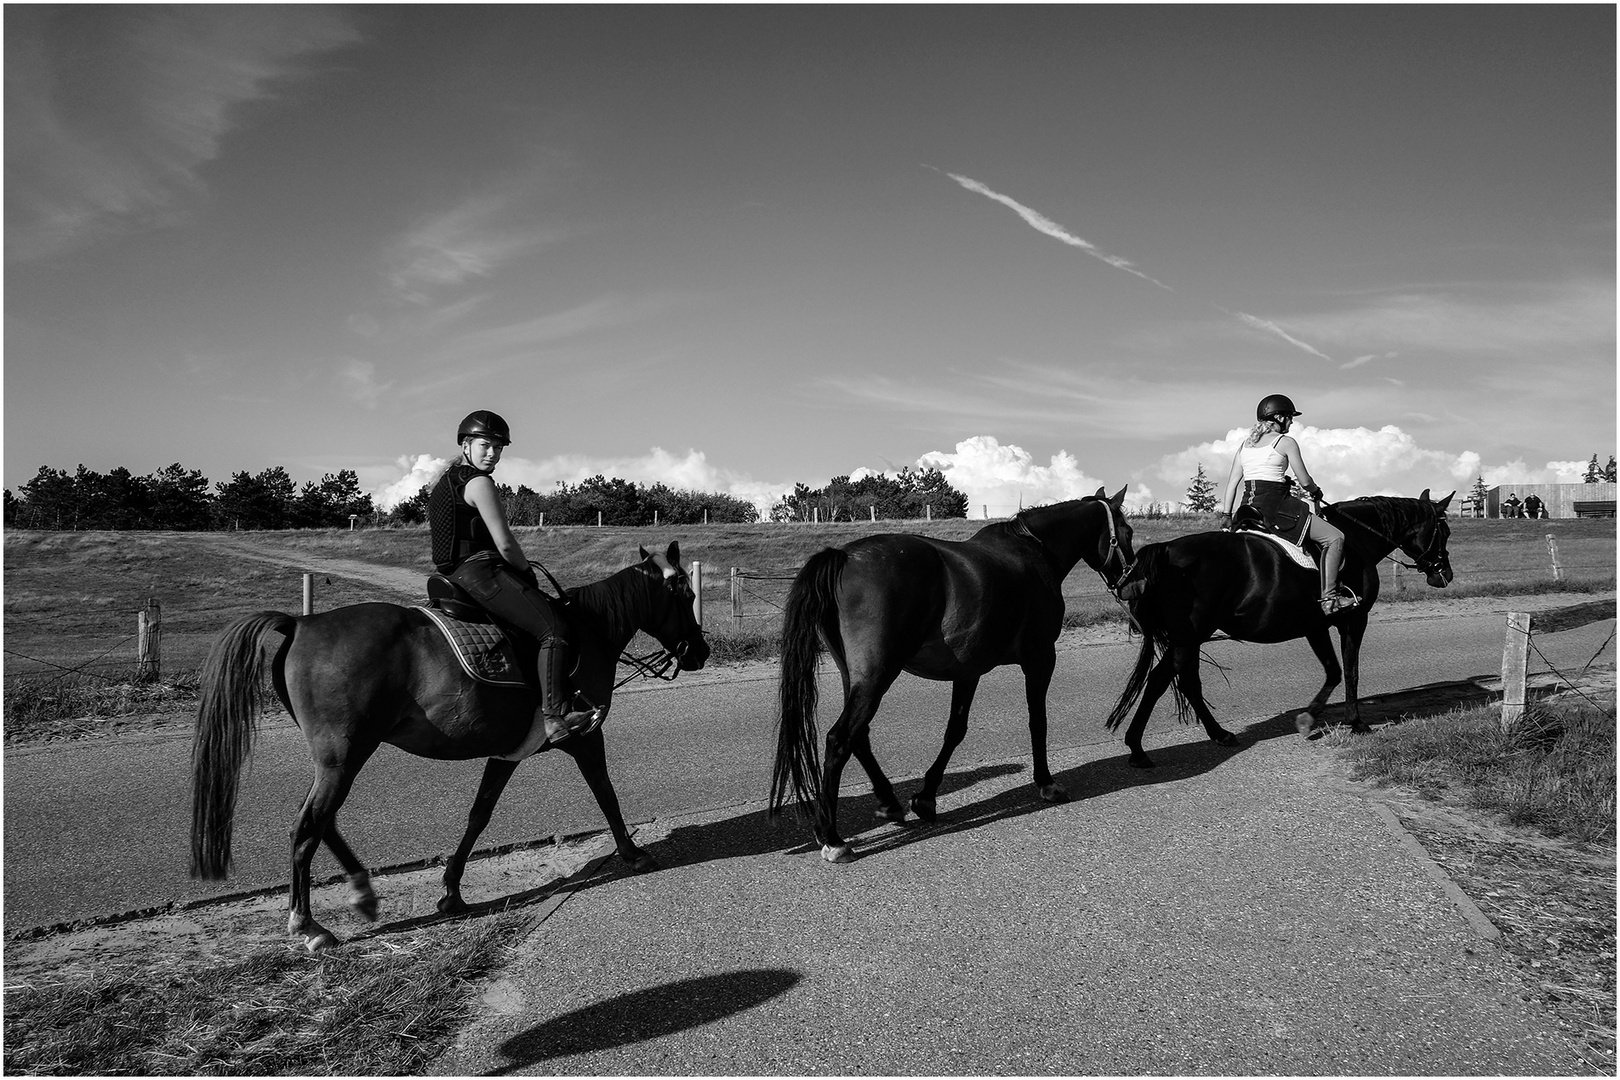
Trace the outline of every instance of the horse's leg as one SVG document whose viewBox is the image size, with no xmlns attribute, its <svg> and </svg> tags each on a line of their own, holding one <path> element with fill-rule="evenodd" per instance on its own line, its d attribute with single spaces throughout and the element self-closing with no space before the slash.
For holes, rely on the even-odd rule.
<svg viewBox="0 0 1620 1080">
<path fill-rule="evenodd" d="M 466 830 L 454 853 L 447 860 L 442 878 L 443 894 L 436 905 L 438 912 L 450 914 L 466 910 L 466 905 L 461 895 L 460 886 L 466 864 L 477 840 L 489 823 L 494 807 L 519 763 L 518 761 L 496 757 L 487 759 L 484 772 L 473 804 L 468 813 Z"/>
<path fill-rule="evenodd" d="M 317 849 L 332 827 L 338 810 L 346 798 L 359 765 L 349 759 L 337 764 L 317 764 L 315 779 L 301 809 L 291 834 L 292 857 L 288 928 L 291 936 L 302 937 L 306 948 L 313 952 L 337 945 L 337 937 L 313 919 L 311 912 L 311 863 Z M 362 763 L 369 754 L 360 754 L 359 758 Z"/>
<path fill-rule="evenodd" d="M 874 815 L 880 821 L 899 823 L 905 820 L 905 810 L 886 775 L 877 761 L 871 747 L 868 728 L 860 731 L 853 739 L 851 750 L 852 754 L 866 772 L 872 783 L 874 795 L 879 805 Z"/>
<path fill-rule="evenodd" d="M 911 801 L 911 809 L 922 821 L 933 821 L 936 816 L 936 796 L 943 779 L 950 758 L 966 734 L 968 714 L 979 682 L 978 676 L 966 676 L 953 681 L 949 718 L 941 750 L 925 775 L 922 787 Z"/>
<path fill-rule="evenodd" d="M 1054 782 L 1049 770 L 1047 751 L 1047 694 L 1056 663 L 1055 650 L 1023 664 L 1034 773 L 1033 778 L 1040 798 L 1048 802 L 1060 803 L 1069 801 L 1069 794 Z"/>
<path fill-rule="evenodd" d="M 1221 727 L 1215 719 L 1202 694 L 1200 666 L 1200 647 L 1198 643 L 1186 644 L 1176 644 L 1172 649 L 1177 669 L 1177 682 L 1180 692 L 1191 707 L 1211 740 L 1222 746 L 1240 746 L 1240 741 L 1236 735 Z"/>
<path fill-rule="evenodd" d="M 824 757 L 821 797 L 815 811 L 815 835 L 822 845 L 822 857 L 830 862 L 845 863 L 854 860 L 853 850 L 840 836 L 837 825 L 837 805 L 842 771 L 853 751 L 859 734 L 864 734 L 892 678 L 852 675 L 849 692 L 839 719 L 827 732 Z"/>
<path fill-rule="evenodd" d="M 599 728 L 586 734 L 574 736 L 557 746 L 574 759 L 608 824 L 619 855 L 632 871 L 639 873 L 658 869 L 657 861 L 632 841 L 625 824 L 618 799 L 608 774 L 605 755 L 605 740 Z"/>
<path fill-rule="evenodd" d="M 351 887 L 350 906 L 367 921 L 376 921 L 378 914 L 378 899 L 372 887 L 369 873 L 340 834 L 334 824 L 328 827 L 324 840 L 328 848 L 337 859 L 348 876 Z"/>
<path fill-rule="evenodd" d="M 1361 719 L 1359 709 L 1359 651 L 1367 621 L 1366 609 L 1364 604 L 1358 612 L 1352 612 L 1352 618 L 1344 620 L 1339 626 L 1340 647 L 1343 657 L 1345 699 L 1350 715 L 1350 730 L 1356 734 L 1367 733 L 1371 730 Z"/>
<path fill-rule="evenodd" d="M 1306 639 L 1324 669 L 1325 675 L 1324 683 L 1305 710 L 1296 714 L 1294 719 L 1297 731 L 1302 735 L 1308 735 L 1315 725 L 1316 715 L 1341 680 L 1342 671 L 1335 655 L 1330 636 L 1324 623 L 1306 634 Z"/>
<path fill-rule="evenodd" d="M 1142 748 L 1142 736 L 1157 701 L 1169 686 L 1175 675 L 1175 661 L 1172 651 L 1166 650 L 1150 672 L 1136 711 L 1126 732 L 1125 740 L 1129 753 L 1129 765 L 1138 768 L 1152 768 L 1155 764 Z"/>
</svg>

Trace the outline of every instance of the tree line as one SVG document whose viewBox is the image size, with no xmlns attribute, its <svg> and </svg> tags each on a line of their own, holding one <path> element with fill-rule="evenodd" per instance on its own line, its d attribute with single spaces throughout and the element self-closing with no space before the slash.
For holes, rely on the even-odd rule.
<svg viewBox="0 0 1620 1080">
<path fill-rule="evenodd" d="M 431 485 L 383 512 L 360 489 L 356 472 L 347 469 L 298 486 L 280 465 L 256 473 L 236 472 L 230 481 L 212 484 L 201 472 L 176 463 L 141 477 L 120 466 L 103 475 L 80 464 L 75 472 L 44 467 L 16 492 L 3 491 L 3 518 L 5 527 L 50 530 L 241 530 L 350 527 L 351 518 L 366 526 L 424 523 Z M 672 488 L 664 483 L 644 484 L 598 474 L 573 485 L 563 482 L 544 495 L 524 486 L 496 485 L 511 524 L 516 526 L 746 523 L 761 520 L 756 505 L 726 494 Z M 938 470 L 904 471 L 898 479 L 872 475 L 852 483 L 846 475 L 816 490 L 799 483 L 770 510 L 771 521 L 866 519 L 873 505 L 881 518 L 966 517 L 967 497 L 949 485 Z"/>
</svg>

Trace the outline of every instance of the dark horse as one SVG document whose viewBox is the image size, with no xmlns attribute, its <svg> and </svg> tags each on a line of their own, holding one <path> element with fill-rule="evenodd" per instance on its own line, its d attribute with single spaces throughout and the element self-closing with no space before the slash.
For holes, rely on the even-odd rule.
<svg viewBox="0 0 1620 1080">
<path fill-rule="evenodd" d="M 1319 571 L 1294 564 L 1273 540 L 1248 532 L 1202 532 L 1143 546 L 1125 596 L 1137 592 L 1130 610 L 1144 639 L 1138 661 L 1106 723 L 1116 730 L 1133 704 L 1139 702 L 1125 737 L 1132 765 L 1146 769 L 1154 764 L 1141 747 L 1142 734 L 1156 702 L 1174 680 L 1180 714 L 1190 707 L 1214 742 L 1236 746 L 1238 739 L 1218 725 L 1203 698 L 1199 674 L 1199 647 L 1218 630 L 1241 642 L 1273 643 L 1305 637 L 1325 670 L 1326 682 L 1295 722 L 1301 733 L 1310 731 L 1318 711 L 1343 678 L 1353 731 L 1363 731 L 1357 695 L 1360 646 L 1379 587 L 1378 563 L 1398 547 L 1434 588 L 1444 588 L 1453 578 L 1446 546 L 1450 529 L 1443 515 L 1452 495 L 1435 503 L 1426 488 L 1419 498 L 1368 497 L 1321 507 L 1324 518 L 1344 531 L 1346 539 L 1340 581 L 1358 594 L 1361 603 L 1327 618 L 1319 608 Z M 1337 626 L 1343 658 L 1342 673 L 1327 630 Z"/>
<path fill-rule="evenodd" d="M 464 910 L 459 886 L 467 858 L 518 762 L 504 757 L 525 744 L 539 695 L 527 688 L 490 685 L 466 676 L 440 630 L 421 609 L 367 602 L 298 618 L 270 610 L 245 617 L 228 627 L 214 644 L 201 675 L 201 700 L 193 758 L 192 876 L 221 879 L 230 867 L 232 826 L 238 783 L 265 699 L 265 676 L 309 743 L 317 774 L 293 827 L 289 930 L 313 951 L 336 944 L 336 938 L 310 916 L 310 865 L 323 840 L 351 878 L 351 905 L 368 919 L 376 919 L 377 903 L 367 872 L 335 828 L 336 816 L 362 766 L 384 741 L 417 756 L 443 760 L 489 758 L 464 837 L 445 867 L 440 912 Z M 574 677 L 576 688 L 598 706 L 609 706 L 619 656 L 638 629 L 652 635 L 684 671 L 701 668 L 710 651 L 694 618 L 691 587 L 673 542 L 662 556 L 641 551 L 641 561 L 603 580 L 570 591 L 580 661 Z M 607 770 L 601 729 L 557 744 L 576 761 L 610 826 L 619 853 L 634 870 L 652 869 L 657 864 L 630 840 Z M 265 639 L 273 632 L 282 638 L 270 659 Z"/>
<path fill-rule="evenodd" d="M 1012 520 L 988 525 L 963 542 L 944 541 L 912 534 L 880 534 L 817 553 L 798 573 L 788 596 L 781 645 L 780 719 L 771 800 L 773 815 L 791 796 L 813 812 L 813 832 L 829 862 L 849 862 L 855 855 L 838 833 L 836 811 L 841 773 L 852 753 L 871 777 L 880 820 L 902 822 L 906 813 L 872 753 L 868 728 L 883 696 L 902 671 L 954 685 L 944 744 L 910 807 L 923 821 L 935 818 L 935 797 L 952 752 L 964 737 L 969 709 L 981 675 L 1002 664 L 1018 664 L 1024 671 L 1036 785 L 1042 799 L 1056 802 L 1068 797 L 1051 778 L 1046 757 L 1047 697 L 1064 608 L 1060 583 L 1082 558 L 1113 588 L 1132 565 L 1131 530 L 1120 509 L 1124 488 L 1110 499 L 1101 488 L 1095 496 L 1022 511 Z M 823 638 L 842 678 L 845 706 L 827 735 L 824 765 L 818 764 L 816 667 Z"/>
</svg>

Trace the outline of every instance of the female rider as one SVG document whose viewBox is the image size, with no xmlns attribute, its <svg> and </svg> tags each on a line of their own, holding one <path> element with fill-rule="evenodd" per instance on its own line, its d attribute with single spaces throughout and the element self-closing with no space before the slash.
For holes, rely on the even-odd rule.
<svg viewBox="0 0 1620 1080">
<path fill-rule="evenodd" d="M 1287 396 L 1273 395 L 1264 398 L 1256 409 L 1256 423 L 1232 462 L 1222 511 L 1230 528 L 1230 517 L 1241 485 L 1245 504 L 1257 509 L 1268 529 L 1299 545 L 1306 540 L 1321 550 L 1321 605 L 1324 615 L 1332 615 L 1358 604 L 1355 594 L 1340 590 L 1338 579 L 1343 557 L 1344 533 L 1310 511 L 1303 502 L 1290 496 L 1285 473 L 1290 469 L 1306 492 L 1319 502 L 1323 494 L 1306 469 L 1297 442 L 1287 434 L 1294 416 L 1301 415 Z"/>
<path fill-rule="evenodd" d="M 602 709 L 570 710 L 574 696 L 567 687 L 572 658 L 566 621 L 548 596 L 539 590 L 535 573 L 512 534 L 491 474 L 510 440 L 509 426 L 497 413 L 481 410 L 470 413 L 461 423 L 457 435 L 462 455 L 435 484 L 428 501 L 433 561 L 438 571 L 460 584 L 486 611 L 534 636 L 539 641 L 538 676 L 543 699 L 536 716 L 552 744 L 595 729 L 602 721 Z"/>
</svg>

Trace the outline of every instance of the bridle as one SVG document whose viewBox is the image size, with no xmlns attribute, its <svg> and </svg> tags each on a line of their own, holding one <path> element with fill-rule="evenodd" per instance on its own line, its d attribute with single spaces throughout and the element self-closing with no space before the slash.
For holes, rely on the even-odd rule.
<svg viewBox="0 0 1620 1080">
<path fill-rule="evenodd" d="M 1099 566 L 1094 568 L 1110 591 L 1119 599 L 1119 589 L 1135 568 L 1136 560 L 1126 563 L 1114 518 L 1114 506 L 1104 498 L 1096 500 L 1104 507 L 1109 532 L 1109 550 Z M 1028 526 L 1021 513 L 1014 518 L 1015 525 L 1019 532 L 1044 550 L 1047 545 Z M 1109 582 L 1106 570 L 1116 559 L 1121 563 L 1121 570 L 1113 582 Z"/>
<path fill-rule="evenodd" d="M 1390 554 L 1385 556 L 1389 561 L 1427 575 L 1443 573 L 1446 552 L 1435 552 L 1442 540 L 1437 515 L 1429 542 L 1421 554 L 1415 557 L 1415 562 L 1409 563 Z M 1346 520 L 1390 545 L 1392 550 L 1406 553 L 1400 541 L 1387 535 L 1381 530 L 1357 519 L 1334 507 L 1335 515 L 1342 520 Z M 1318 510 L 1329 504 L 1318 502 Z"/>
<path fill-rule="evenodd" d="M 641 656 L 636 656 L 623 651 L 617 663 L 633 668 L 629 674 L 614 684 L 614 691 L 637 678 L 649 678 L 667 682 L 674 682 L 682 669 L 679 663 L 689 650 L 689 642 L 681 640 L 673 651 L 663 647 Z M 675 601 L 680 601 L 682 597 L 672 584 L 675 576 L 671 575 L 660 579 Z"/>
</svg>

